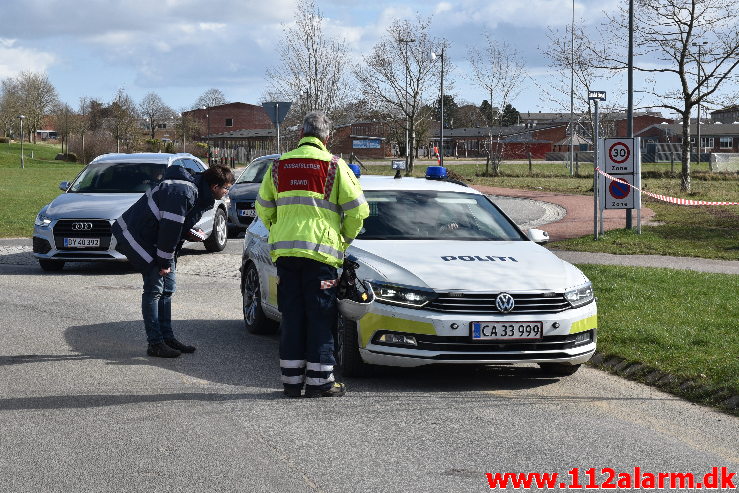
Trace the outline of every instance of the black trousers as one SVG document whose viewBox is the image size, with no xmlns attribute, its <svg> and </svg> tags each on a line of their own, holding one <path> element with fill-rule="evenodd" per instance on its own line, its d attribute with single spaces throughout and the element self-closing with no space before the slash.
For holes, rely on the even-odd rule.
<svg viewBox="0 0 739 493">
<path fill-rule="evenodd" d="M 334 336 L 337 318 L 336 288 L 337 274 L 336 268 L 315 260 L 299 257 L 280 257 L 276 263 L 279 280 L 278 289 L 278 297 L 279 309 L 282 315 L 280 349 L 280 362 L 283 386 L 301 388 L 305 384 L 307 388 L 325 389 L 331 387 L 334 378 L 333 371 L 335 363 L 334 350 Z"/>
</svg>

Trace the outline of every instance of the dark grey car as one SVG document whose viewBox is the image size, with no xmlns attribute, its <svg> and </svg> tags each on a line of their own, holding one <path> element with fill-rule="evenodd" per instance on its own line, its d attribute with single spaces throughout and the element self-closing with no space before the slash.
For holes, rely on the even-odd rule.
<svg viewBox="0 0 739 493">
<path fill-rule="evenodd" d="M 243 231 L 249 226 L 256 216 L 254 205 L 263 177 L 265 173 L 274 160 L 278 158 L 278 153 L 257 158 L 252 161 L 241 174 L 234 185 L 230 189 L 228 196 L 230 200 L 230 204 L 228 210 L 228 229 L 229 235 L 234 236 Z"/>
</svg>

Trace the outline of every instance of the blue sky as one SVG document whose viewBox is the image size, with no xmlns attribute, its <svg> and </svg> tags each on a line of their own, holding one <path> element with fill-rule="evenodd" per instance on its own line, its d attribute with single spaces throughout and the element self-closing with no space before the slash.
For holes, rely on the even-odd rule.
<svg viewBox="0 0 739 493">
<path fill-rule="evenodd" d="M 82 96 L 108 101 L 121 86 L 138 102 L 149 92 L 156 92 L 170 106 L 177 110 L 191 106 L 204 91 L 213 87 L 221 89 L 229 100 L 257 104 L 265 90 L 265 70 L 278 62 L 275 45 L 279 41 L 284 24 L 293 21 L 296 0 L 209 0 L 3 0 L 0 24 L 0 79 L 15 75 L 22 70 L 45 71 L 56 88 L 61 99 L 75 107 Z M 395 0 L 316 0 L 327 22 L 327 32 L 346 40 L 356 60 L 369 51 L 395 18 L 414 18 L 416 12 L 433 17 L 432 31 L 435 36 L 446 38 L 451 45 L 447 55 L 456 65 L 454 90 L 457 98 L 479 104 L 485 97 L 484 92 L 463 78 L 468 67 L 465 59 L 468 47 L 481 42 L 485 33 L 514 46 L 522 56 L 532 77 L 512 104 L 520 111 L 563 111 L 562 107 L 540 99 L 537 84 L 547 86 L 550 81 L 549 69 L 540 49 L 547 43 L 547 29 L 562 30 L 571 22 L 572 0 L 469 0 L 447 1 Z M 614 10 L 620 0 L 575 0 L 575 16 L 594 26 L 603 21 L 603 10 Z M 623 95 L 623 89 L 603 84 L 616 99 Z"/>
</svg>

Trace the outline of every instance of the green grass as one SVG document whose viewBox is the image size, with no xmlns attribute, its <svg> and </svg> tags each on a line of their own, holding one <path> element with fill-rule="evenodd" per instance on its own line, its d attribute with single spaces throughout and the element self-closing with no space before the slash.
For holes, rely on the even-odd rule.
<svg viewBox="0 0 739 493">
<path fill-rule="evenodd" d="M 62 192 L 58 188 L 59 182 L 72 180 L 82 170 L 82 165 L 54 160 L 55 155 L 60 152 L 60 146 L 24 143 L 25 169 L 20 169 L 20 143 L 0 144 L 0 215 L 0 237 L 31 237 L 34 219 L 41 208 Z"/>
<path fill-rule="evenodd" d="M 739 395 L 739 332 L 736 327 L 739 316 L 739 302 L 735 296 L 739 291 L 739 276 L 664 269 L 592 265 L 578 265 L 593 282 L 598 301 L 599 315 L 598 349 L 603 353 L 620 357 L 628 361 L 640 363 L 675 376 L 681 381 L 690 380 L 718 391 Z M 670 389 L 695 401 L 713 404 L 709 395 L 692 390 Z"/>
</svg>

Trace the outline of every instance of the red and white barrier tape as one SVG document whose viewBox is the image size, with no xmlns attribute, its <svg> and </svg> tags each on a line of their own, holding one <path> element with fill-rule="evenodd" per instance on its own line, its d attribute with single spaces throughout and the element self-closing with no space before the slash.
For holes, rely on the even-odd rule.
<svg viewBox="0 0 739 493">
<path fill-rule="evenodd" d="M 596 171 L 602 175 L 614 181 L 625 184 L 634 189 L 639 191 L 644 194 L 656 199 L 659 200 L 680 205 L 708 205 L 712 206 L 733 205 L 739 205 L 739 202 L 714 202 L 698 200 L 692 200 L 673 197 L 651 193 L 643 190 L 621 179 L 615 177 L 597 168 Z"/>
</svg>

